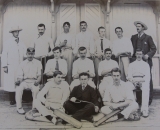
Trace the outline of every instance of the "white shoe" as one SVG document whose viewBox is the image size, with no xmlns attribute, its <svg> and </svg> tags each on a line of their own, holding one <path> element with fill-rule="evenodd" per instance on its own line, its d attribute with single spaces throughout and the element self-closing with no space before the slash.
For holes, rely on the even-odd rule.
<svg viewBox="0 0 160 130">
<path fill-rule="evenodd" d="M 50 121 L 55 125 L 57 125 L 57 120 L 54 116 L 53 119 Z"/>
<path fill-rule="evenodd" d="M 148 111 L 144 110 L 143 112 L 142 110 L 142 117 L 147 118 L 149 116 Z"/>
<path fill-rule="evenodd" d="M 24 115 L 25 113 L 24 109 L 22 108 L 17 108 L 17 112 L 20 114 Z"/>
</svg>

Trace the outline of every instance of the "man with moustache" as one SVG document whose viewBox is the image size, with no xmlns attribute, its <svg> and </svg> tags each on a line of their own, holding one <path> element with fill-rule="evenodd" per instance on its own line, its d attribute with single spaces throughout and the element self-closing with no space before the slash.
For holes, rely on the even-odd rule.
<svg viewBox="0 0 160 130">
<path fill-rule="evenodd" d="M 49 57 L 53 55 L 52 50 L 54 47 L 53 40 L 49 37 L 45 35 L 45 33 L 46 29 L 44 24 L 39 24 L 37 28 L 39 33 L 38 36 L 31 45 L 30 47 L 36 48 L 35 49 L 35 58 L 39 60 L 41 60 L 41 58 L 45 57 Z M 42 61 L 43 71 L 45 68 L 45 61 L 43 58 Z M 50 50 L 52 51 L 49 51 Z"/>
<path fill-rule="evenodd" d="M 3 48 L 1 60 L 1 63 L 4 70 L 4 91 L 10 92 L 9 93 L 9 95 L 10 105 L 14 105 L 16 104 L 15 97 L 15 86 L 16 76 L 19 64 L 25 59 L 26 55 L 26 47 L 25 45 L 19 36 L 19 32 L 23 30 L 22 29 L 18 27 L 13 27 L 9 32 L 13 35 L 5 41 Z"/>
<path fill-rule="evenodd" d="M 138 49 L 142 50 L 143 55 L 142 59 L 149 64 L 150 68 L 150 93 L 149 104 L 151 104 L 153 96 L 153 84 L 151 71 L 153 63 L 152 62 L 152 58 L 156 52 L 156 50 L 157 50 L 154 42 L 151 36 L 148 35 L 143 32 L 149 28 L 142 22 L 140 21 L 135 21 L 134 24 L 136 26 L 138 34 L 133 35 L 131 38 L 132 43 L 134 51 L 133 52 L 132 62 L 136 60 L 136 50 Z"/>
<path fill-rule="evenodd" d="M 113 80 L 111 76 L 111 70 L 114 68 L 119 68 L 118 63 L 114 60 L 111 59 L 112 54 L 112 50 L 110 48 L 106 48 L 104 51 L 104 54 L 105 60 L 104 60 L 100 62 L 98 71 L 98 75 L 103 77 L 103 79 L 99 86 L 99 91 L 101 95 L 102 99 L 104 96 L 104 95 L 106 88 L 112 84 L 113 82 Z"/>
<path fill-rule="evenodd" d="M 17 112 L 20 114 L 25 114 L 25 110 L 24 112 L 22 105 L 22 100 L 23 90 L 26 89 L 30 89 L 32 92 L 33 100 L 35 99 L 39 91 L 39 84 L 41 80 L 41 72 L 42 66 L 39 60 L 34 59 L 35 51 L 35 49 L 30 47 L 30 48 L 27 49 L 27 59 L 20 64 L 18 70 L 17 76 L 17 80 L 15 84 L 17 85 L 16 88 L 16 98 L 17 108 Z M 34 109 L 34 106 L 33 107 Z"/>
<path fill-rule="evenodd" d="M 124 73 L 126 78 L 127 77 L 128 71 L 128 67 L 130 62 L 129 57 L 131 57 L 133 53 L 133 48 L 131 40 L 128 38 L 123 36 L 123 29 L 121 27 L 117 27 L 115 28 L 115 32 L 117 35 L 118 39 L 114 40 L 113 43 L 113 53 L 115 56 L 115 57 L 119 63 L 119 56 L 123 56 L 121 58 L 122 64 L 124 68 Z"/>
<path fill-rule="evenodd" d="M 53 111 L 49 108 L 58 109 L 64 112 L 64 108 L 63 107 L 64 103 L 68 98 L 70 93 L 69 88 L 69 86 L 67 82 L 66 81 L 62 81 L 62 77 L 63 73 L 60 71 L 55 71 L 53 75 L 53 79 L 46 83 L 42 90 L 38 93 L 37 98 L 34 102 L 35 107 L 41 115 L 45 117 L 55 125 L 57 124 L 57 116 L 53 114 Z M 36 116 L 39 113 L 35 113 Z M 46 94 L 46 98 L 45 96 Z"/>
<path fill-rule="evenodd" d="M 138 49 L 136 51 L 136 61 L 135 61 L 131 63 L 130 63 L 128 71 L 128 78 L 127 76 L 128 81 L 130 81 L 134 86 L 132 90 L 136 89 L 138 86 L 142 91 L 142 103 L 141 108 L 142 116 L 144 117 L 148 117 L 149 113 L 148 115 L 149 110 L 148 112 L 149 98 L 149 91 L 150 87 L 149 89 L 150 79 L 150 69 L 148 63 L 146 63 L 146 62 L 142 60 L 143 54 L 142 50 Z M 144 82 L 140 82 L 135 80 L 134 74 L 137 78 L 140 75 L 142 75 L 142 80 L 143 78 Z"/>
<path fill-rule="evenodd" d="M 104 58 L 104 51 L 106 48 L 110 48 L 110 49 L 112 48 L 112 44 L 110 40 L 109 42 L 109 40 L 105 38 L 106 29 L 105 28 L 101 26 L 101 27 L 98 28 L 99 36 L 99 37 L 95 42 L 95 65 L 94 63 L 95 67 L 96 80 L 99 81 L 98 70 L 99 65 L 100 61 L 102 61 Z"/>
<path fill-rule="evenodd" d="M 94 41 L 93 34 L 87 30 L 88 25 L 87 24 L 85 21 L 81 21 L 80 24 L 80 34 L 79 32 L 76 36 L 76 42 L 75 47 L 73 51 L 74 55 L 78 55 L 79 58 L 78 51 L 78 49 L 81 47 L 86 47 L 87 51 L 87 57 L 89 58 L 93 58 L 94 56 Z"/>
<path fill-rule="evenodd" d="M 73 80 L 70 86 L 70 88 L 72 91 L 74 87 L 79 85 L 80 84 L 79 75 L 80 73 L 85 72 L 89 74 L 89 79 L 88 83 L 91 87 L 96 88 L 96 87 L 93 81 L 92 82 L 92 78 L 96 77 L 95 76 L 94 67 L 93 61 L 86 57 L 87 55 L 87 49 L 85 47 L 81 47 L 78 49 L 80 58 L 79 58 L 75 61 L 74 61 L 73 65 L 72 76 Z"/>
</svg>

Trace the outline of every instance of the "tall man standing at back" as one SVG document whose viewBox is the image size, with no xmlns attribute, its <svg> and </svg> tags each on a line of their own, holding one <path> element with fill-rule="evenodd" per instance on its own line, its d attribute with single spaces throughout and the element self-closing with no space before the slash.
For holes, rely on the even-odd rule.
<svg viewBox="0 0 160 130">
<path fill-rule="evenodd" d="M 11 32 L 13 36 L 11 37 L 6 41 L 5 41 L 2 54 L 2 60 L 1 58 L 2 64 L 3 69 L 4 67 L 4 90 L 9 92 L 10 104 L 10 105 L 14 105 L 16 103 L 15 100 L 15 83 L 17 70 L 19 65 L 24 59 L 25 56 L 26 58 L 26 47 L 25 45 L 19 36 L 19 32 L 23 30 L 18 27 L 15 27 L 10 30 L 10 34 Z"/>
<path fill-rule="evenodd" d="M 78 55 L 78 49 L 83 46 L 84 47 L 86 47 L 87 51 L 87 57 L 91 58 L 92 57 L 94 56 L 94 41 L 93 34 L 87 30 L 88 25 L 87 24 L 85 21 L 81 21 L 80 24 L 80 30 L 81 32 L 76 35 L 76 42 L 75 47 L 73 51 L 74 55 Z"/>
<path fill-rule="evenodd" d="M 152 37 L 144 33 L 144 30 L 147 30 L 148 28 L 145 24 L 139 21 L 135 21 L 137 22 L 134 22 L 135 27 L 136 26 L 138 34 L 133 35 L 131 38 L 132 43 L 134 51 L 133 52 L 133 57 L 132 59 L 133 61 L 136 60 L 136 56 L 135 56 L 137 48 L 138 49 L 142 50 L 143 56 L 143 60 L 147 62 L 148 62 L 148 63 L 150 67 L 150 72 L 151 74 L 151 69 L 153 64 L 152 62 L 152 58 L 156 52 L 156 50 L 157 50 L 153 40 Z M 149 104 L 151 104 L 153 96 L 153 87 L 152 76 L 149 77 L 151 77 L 150 80 L 150 93 Z"/>
<path fill-rule="evenodd" d="M 44 24 L 39 24 L 37 28 L 38 28 L 38 32 L 39 32 L 38 36 L 35 40 L 31 45 L 31 47 L 35 48 L 35 58 L 40 60 L 42 57 L 47 57 L 52 55 L 53 54 L 52 49 L 54 48 L 53 41 L 50 37 L 45 36 L 45 31 L 46 29 Z M 42 63 L 43 67 L 43 71 L 44 69 L 44 63 Z M 43 60 L 42 62 L 44 62 Z M 49 51 L 50 50 L 52 51 Z"/>
</svg>

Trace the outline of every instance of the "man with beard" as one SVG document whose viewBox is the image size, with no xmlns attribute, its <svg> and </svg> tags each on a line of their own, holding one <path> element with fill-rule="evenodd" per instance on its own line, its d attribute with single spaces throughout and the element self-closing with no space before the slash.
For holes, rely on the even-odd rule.
<svg viewBox="0 0 160 130">
<path fill-rule="evenodd" d="M 133 35 L 131 38 L 132 43 L 134 51 L 133 50 L 133 54 L 132 61 L 135 61 L 136 59 L 136 50 L 138 49 L 142 50 L 143 55 L 142 59 L 149 64 L 150 68 L 150 76 L 151 74 L 150 83 L 150 93 L 149 104 L 151 104 L 153 96 L 153 84 L 151 70 L 153 64 L 152 62 L 152 58 L 156 52 L 156 50 L 157 50 L 154 42 L 151 36 L 148 35 L 143 32 L 149 28 L 146 25 L 140 21 L 135 21 L 137 22 L 134 22 L 135 27 L 136 26 L 138 34 Z"/>
<path fill-rule="evenodd" d="M 142 50 L 137 49 L 136 52 L 136 61 L 135 61 L 131 63 L 130 63 L 128 71 L 128 80 L 132 83 L 133 83 L 134 86 L 132 90 L 133 90 L 137 87 L 139 87 L 142 91 L 142 104 L 141 108 L 142 116 L 144 117 L 148 117 L 148 112 L 149 96 L 149 91 L 150 87 L 149 89 L 150 75 L 150 69 L 148 64 L 142 60 L 143 54 Z M 144 82 L 139 82 L 135 80 L 134 79 L 134 74 L 136 77 L 140 76 L 136 74 L 138 74 L 142 75 L 142 80 L 143 78 Z"/>
<path fill-rule="evenodd" d="M 84 47 L 80 47 L 78 51 L 79 51 L 79 54 L 80 58 L 78 58 L 75 62 L 74 60 L 72 74 L 73 80 L 70 86 L 71 91 L 75 86 L 76 86 L 80 85 L 79 74 L 83 72 L 84 72 L 88 73 L 90 78 L 89 79 L 88 83 L 91 87 L 96 88 L 96 87 L 93 81 L 92 82 L 92 78 L 96 77 L 95 76 L 94 67 L 93 61 L 86 57 L 87 53 L 87 49 Z"/>
<path fill-rule="evenodd" d="M 34 102 L 35 107 L 39 112 L 43 116 L 45 117 L 55 125 L 57 124 L 57 116 L 53 114 L 53 111 L 49 108 L 58 109 L 64 112 L 64 108 L 63 107 L 64 103 L 68 98 L 70 93 L 69 90 L 69 86 L 67 82 L 66 81 L 62 81 L 62 75 L 63 75 L 61 71 L 56 71 L 53 75 L 53 79 L 46 83 L 43 89 L 38 93 L 37 98 Z M 46 94 L 46 98 L 45 96 Z"/>
<path fill-rule="evenodd" d="M 132 114 L 132 113 L 137 111 L 138 107 L 138 105 L 135 100 L 134 98 L 133 91 L 130 90 L 132 89 L 128 89 L 128 85 L 127 83 L 120 80 L 121 71 L 117 68 L 116 68 L 111 71 L 113 81 L 112 85 L 107 88 L 105 92 L 105 94 L 103 100 L 104 107 L 101 108 L 101 112 L 106 115 L 109 114 L 114 111 L 118 109 L 122 109 L 122 110 L 119 114 L 114 116 L 110 118 L 107 122 L 110 121 L 114 121 L 123 118 L 127 120 L 136 121 L 140 119 L 138 115 L 139 114 Z"/>
<path fill-rule="evenodd" d="M 80 34 L 79 32 L 76 36 L 76 42 L 75 47 L 73 53 L 76 55 L 78 55 L 78 49 L 81 47 L 86 47 L 87 51 L 87 57 L 90 58 L 92 57 L 93 59 L 94 55 L 94 41 L 93 34 L 87 30 L 88 25 L 87 24 L 85 21 L 81 21 L 80 24 Z"/>
<path fill-rule="evenodd" d="M 104 95 L 106 88 L 112 84 L 113 82 L 113 80 L 111 76 L 111 71 L 113 68 L 117 68 L 119 67 L 117 62 L 111 59 L 112 54 L 112 50 L 109 48 L 108 48 L 104 50 L 105 60 L 104 60 L 100 62 L 98 71 L 98 75 L 103 77 L 103 79 L 99 86 L 99 91 L 101 95 L 102 99 L 104 96 Z"/>
<path fill-rule="evenodd" d="M 41 80 L 41 72 L 42 66 L 39 60 L 34 59 L 35 49 L 33 48 L 28 48 L 27 51 L 27 59 L 21 63 L 18 69 L 17 78 L 17 80 L 15 84 L 17 85 L 16 88 L 16 98 L 17 108 L 17 112 L 20 114 L 25 114 L 25 110 L 24 112 L 22 105 L 22 100 L 23 90 L 26 89 L 30 89 L 32 92 L 33 100 L 35 99 L 39 91 L 39 84 Z M 34 106 L 33 107 L 34 109 Z"/>
</svg>

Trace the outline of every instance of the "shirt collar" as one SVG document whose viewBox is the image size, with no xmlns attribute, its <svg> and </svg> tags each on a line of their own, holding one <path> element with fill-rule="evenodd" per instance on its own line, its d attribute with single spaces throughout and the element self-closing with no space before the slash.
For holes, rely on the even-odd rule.
<svg viewBox="0 0 160 130">
<path fill-rule="evenodd" d="M 143 37 L 141 36 L 145 33 L 143 32 L 139 35 L 138 33 L 138 36 Z"/>
</svg>

